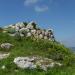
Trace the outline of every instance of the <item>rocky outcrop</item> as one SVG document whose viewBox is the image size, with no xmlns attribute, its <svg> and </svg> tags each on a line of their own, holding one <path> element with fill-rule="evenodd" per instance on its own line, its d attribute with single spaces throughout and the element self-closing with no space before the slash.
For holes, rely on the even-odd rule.
<svg viewBox="0 0 75 75">
<path fill-rule="evenodd" d="M 61 65 L 62 67 L 62 64 L 54 61 L 51 59 L 39 57 L 33 57 L 35 56 L 31 57 L 19 57 L 15 58 L 13 62 L 20 68 L 24 69 L 28 69 L 26 68 L 31 69 L 37 69 L 39 66 L 39 70 L 40 69 L 47 71 L 48 68 L 52 68 L 56 66 L 56 65 L 60 67 Z"/>
<path fill-rule="evenodd" d="M 47 29 L 49 30 L 42 29 L 37 27 L 35 22 L 31 21 L 33 22 L 28 23 L 24 23 L 24 22 L 14 24 L 7 26 L 4 27 L 4 31 L 2 32 L 8 32 L 10 36 L 15 36 L 17 31 L 18 32 L 19 32 L 21 36 L 26 37 L 33 37 L 37 39 L 39 38 L 40 39 L 48 39 L 54 41 L 55 40 L 54 36 L 53 31 L 52 29 Z"/>
</svg>

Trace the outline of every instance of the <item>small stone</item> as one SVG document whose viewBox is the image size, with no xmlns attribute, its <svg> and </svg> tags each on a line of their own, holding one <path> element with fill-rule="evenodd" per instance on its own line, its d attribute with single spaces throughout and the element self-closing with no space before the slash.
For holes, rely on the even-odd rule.
<svg viewBox="0 0 75 75">
<path fill-rule="evenodd" d="M 10 49 L 13 45 L 9 43 L 3 43 L 2 45 L 1 43 L 1 48 Z"/>
<path fill-rule="evenodd" d="M 63 65 L 60 63 L 56 63 L 56 65 L 61 66 Z"/>
<path fill-rule="evenodd" d="M 17 72 L 20 71 L 16 69 L 13 71 Z"/>
<path fill-rule="evenodd" d="M 4 64 L 1 68 L 1 69 L 5 69 L 6 68 Z"/>
<path fill-rule="evenodd" d="M 42 70 L 47 71 L 47 67 L 43 65 L 41 67 Z"/>
<path fill-rule="evenodd" d="M 55 64 L 53 61 L 52 63 L 48 65 L 48 67 L 52 68 L 56 65 Z"/>
<path fill-rule="evenodd" d="M 48 39 L 48 37 L 46 36 L 44 36 L 44 39 Z"/>
<path fill-rule="evenodd" d="M 29 32 L 27 33 L 27 37 L 31 37 L 32 34 Z"/>
<path fill-rule="evenodd" d="M 11 53 L 6 54 L 2 53 L 0 53 L 0 60 L 1 60 L 8 57 L 10 54 Z"/>
<path fill-rule="evenodd" d="M 39 36 L 40 39 L 43 39 L 43 35 L 41 33 Z"/>
</svg>

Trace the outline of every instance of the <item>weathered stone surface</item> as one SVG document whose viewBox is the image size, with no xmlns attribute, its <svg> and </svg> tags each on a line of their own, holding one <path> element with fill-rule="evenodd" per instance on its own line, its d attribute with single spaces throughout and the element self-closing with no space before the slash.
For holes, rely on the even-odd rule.
<svg viewBox="0 0 75 75">
<path fill-rule="evenodd" d="M 32 35 L 29 31 L 27 34 L 27 37 L 31 37 Z"/>
<path fill-rule="evenodd" d="M 16 26 L 20 28 L 26 27 L 25 26 L 23 22 L 18 22 L 20 23 L 16 23 Z"/>
<path fill-rule="evenodd" d="M 34 29 L 30 31 L 32 32 L 31 33 L 34 35 L 35 35 L 37 31 Z"/>
<path fill-rule="evenodd" d="M 44 39 L 48 39 L 48 37 L 46 36 L 44 36 Z"/>
<path fill-rule="evenodd" d="M 0 53 L 0 60 L 7 58 L 10 54 L 10 53 L 5 54 L 7 53 Z"/>
<path fill-rule="evenodd" d="M 43 37 L 43 34 L 40 34 L 39 37 L 41 39 L 43 39 L 44 35 Z"/>
<path fill-rule="evenodd" d="M 13 33 L 15 34 L 10 34 L 9 32 L 9 36 L 15 36 L 17 34 Z"/>
<path fill-rule="evenodd" d="M 33 69 L 38 68 L 38 65 L 40 69 L 47 71 L 47 68 L 52 68 L 56 66 L 54 65 L 61 66 L 62 66 L 62 64 L 54 61 L 51 59 L 39 57 L 33 57 L 35 56 L 31 57 L 18 57 L 14 59 L 14 63 L 20 68 L 25 69 L 30 68 L 28 69 Z"/>
<path fill-rule="evenodd" d="M 35 65 L 31 62 L 35 59 L 31 59 L 28 57 L 18 57 L 14 59 L 14 63 L 18 65 L 17 66 L 23 69 L 30 68 L 30 69 L 35 68 L 36 68 L 36 65 Z"/>
<path fill-rule="evenodd" d="M 15 46 L 9 43 L 3 43 L 2 45 L 1 43 L 1 48 L 8 49 L 9 49 L 13 46 Z"/>
</svg>

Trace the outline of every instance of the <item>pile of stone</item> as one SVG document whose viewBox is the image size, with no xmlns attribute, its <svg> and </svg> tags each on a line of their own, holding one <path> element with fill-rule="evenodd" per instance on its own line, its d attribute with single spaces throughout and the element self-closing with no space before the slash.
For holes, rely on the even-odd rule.
<svg viewBox="0 0 75 75">
<path fill-rule="evenodd" d="M 54 61 L 51 59 L 45 58 L 38 56 L 34 57 L 34 56 L 30 57 L 19 57 L 15 58 L 13 62 L 20 68 L 25 69 L 37 69 L 39 66 L 39 70 L 40 69 L 47 71 L 48 68 L 52 68 L 56 66 L 56 65 L 60 67 L 62 66 L 62 64 Z"/>
<path fill-rule="evenodd" d="M 10 29 L 12 32 L 9 33 L 10 36 L 15 36 L 17 34 L 15 33 L 20 33 L 20 36 L 25 37 L 33 37 L 37 39 L 39 38 L 40 39 L 45 39 L 54 40 L 53 30 L 52 29 L 44 30 L 46 29 L 41 29 L 37 27 L 35 22 L 31 21 L 33 22 L 31 22 L 27 24 L 22 22 L 23 23 L 19 23 L 12 25 L 6 26 L 4 27 L 4 31 L 2 32 L 6 32 Z"/>
</svg>

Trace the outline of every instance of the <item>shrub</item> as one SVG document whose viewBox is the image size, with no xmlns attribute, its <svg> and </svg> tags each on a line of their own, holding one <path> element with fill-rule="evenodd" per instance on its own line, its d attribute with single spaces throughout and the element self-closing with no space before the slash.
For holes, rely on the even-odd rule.
<svg viewBox="0 0 75 75">
<path fill-rule="evenodd" d="M 27 22 L 23 22 L 25 26 L 26 27 L 28 23 Z"/>
<path fill-rule="evenodd" d="M 32 23 L 34 29 L 36 29 L 36 23 Z"/>
</svg>

